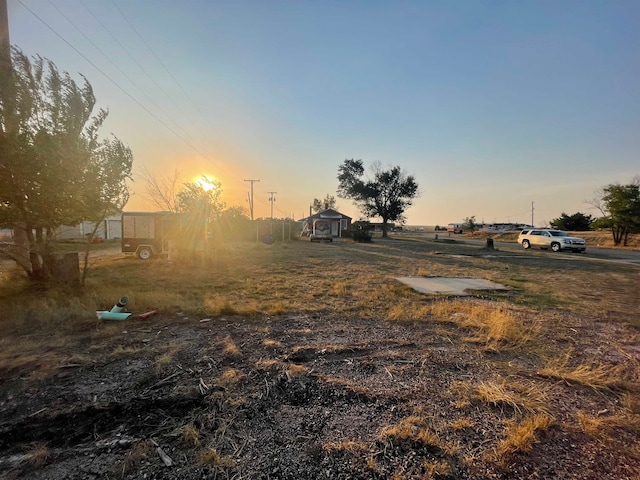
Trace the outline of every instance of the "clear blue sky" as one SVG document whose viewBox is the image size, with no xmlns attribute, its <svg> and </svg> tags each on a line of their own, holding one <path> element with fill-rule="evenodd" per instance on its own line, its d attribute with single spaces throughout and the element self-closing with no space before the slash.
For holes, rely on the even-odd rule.
<svg viewBox="0 0 640 480">
<path fill-rule="evenodd" d="M 335 193 L 337 169 L 345 158 L 360 158 L 367 164 L 398 165 L 417 178 L 422 194 L 407 213 L 408 224 L 441 225 L 475 215 L 477 220 L 530 222 L 532 201 L 536 225 L 577 211 L 598 215 L 588 202 L 604 184 L 629 182 L 640 170 L 640 2 L 636 0 L 367 1 L 9 0 L 10 41 L 29 55 L 41 54 L 78 79 L 81 72 L 92 82 L 99 105 L 111 110 L 104 134 L 112 132 L 133 149 L 137 173 L 142 166 L 160 177 L 182 168 L 184 182 L 204 173 L 222 181 L 226 203 L 247 207 L 248 178 L 260 179 L 254 186 L 256 216 L 270 216 L 269 191 L 275 191 L 274 216 L 304 216 L 312 199 Z M 146 209 L 143 181 L 137 176 L 128 210 Z M 340 210 L 356 219 L 360 216 L 349 200 L 338 199 Z"/>
</svg>

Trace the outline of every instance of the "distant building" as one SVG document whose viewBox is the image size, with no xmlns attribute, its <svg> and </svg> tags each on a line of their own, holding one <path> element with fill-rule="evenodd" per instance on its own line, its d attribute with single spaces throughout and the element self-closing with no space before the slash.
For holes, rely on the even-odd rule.
<svg viewBox="0 0 640 480">
<path fill-rule="evenodd" d="M 79 224 L 71 226 L 67 225 L 60 226 L 56 229 L 54 234 L 56 240 L 85 239 L 93 230 L 95 226 L 94 222 L 84 221 Z M 95 236 L 105 240 L 118 239 L 122 238 L 122 226 L 121 215 L 117 214 L 109 217 L 102 221 L 96 231 Z"/>
<path fill-rule="evenodd" d="M 315 220 L 324 219 L 329 220 L 331 224 L 331 235 L 335 238 L 346 237 L 351 225 L 352 218 L 332 209 L 328 209 L 316 213 L 300 220 L 303 224 L 302 236 L 309 236 L 313 228 L 313 223 Z"/>
</svg>

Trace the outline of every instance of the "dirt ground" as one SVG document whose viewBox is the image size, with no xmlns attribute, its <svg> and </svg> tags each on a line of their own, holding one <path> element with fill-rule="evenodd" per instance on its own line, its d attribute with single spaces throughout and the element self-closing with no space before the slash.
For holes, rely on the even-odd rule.
<svg viewBox="0 0 640 480">
<path fill-rule="evenodd" d="M 545 355 L 517 348 L 495 351 L 469 338 L 472 333 L 451 322 L 430 319 L 391 321 L 376 316 L 349 318 L 329 309 L 314 314 L 196 317 L 178 313 L 101 325 L 72 337 L 65 346 L 68 360 L 59 364 L 53 374 L 40 379 L 29 374 L 37 364 L 46 361 L 47 351 L 20 367 L 8 369 L 0 364 L 0 478 L 59 479 L 492 479 L 585 479 L 618 480 L 640 478 L 638 366 L 640 362 L 639 331 L 621 323 L 562 310 L 554 313 L 557 324 L 546 343 L 574 351 L 572 361 L 579 366 L 594 361 L 627 371 L 627 381 L 605 388 L 577 383 L 541 374 Z M 530 418 L 546 418 L 550 425 L 537 429 L 527 445 L 511 449 L 504 441 Z M 501 400 L 486 401 L 479 392 L 486 385 L 502 386 L 506 391 Z M 37 331 L 16 340 L 27 342 L 38 338 Z M 528 323 L 536 322 L 533 310 Z"/>
<path fill-rule="evenodd" d="M 294 317 L 260 320 L 159 318 L 147 323 L 129 324 L 120 334 L 121 346 L 134 352 L 107 363 L 61 365 L 57 376 L 36 384 L 5 371 L 0 414 L 0 442 L 2 478 L 61 479 L 126 478 L 134 479 L 223 478 L 279 479 L 488 478 L 635 479 L 640 472 L 638 452 L 628 448 L 639 440 L 633 433 L 620 429 L 615 440 L 601 440 L 572 427 L 571 413 L 578 405 L 581 410 L 607 415 L 621 409 L 616 396 L 595 389 L 527 376 L 518 380 L 547 389 L 556 423 L 543 433 L 530 454 L 515 454 L 503 465 L 492 458 L 505 424 L 522 413 L 507 404 L 484 405 L 475 400 L 459 401 L 454 386 L 462 380 L 487 381 L 494 378 L 495 356 L 459 340 L 460 332 L 453 327 L 422 322 L 395 323 L 326 317 Z M 426 419 L 439 440 L 430 442 L 383 435 L 384 428 L 415 416 Z M 171 345 L 176 339 L 189 340 L 162 372 L 157 370 L 155 359 L 145 355 L 156 343 Z M 622 334 L 605 325 L 595 325 L 588 348 L 601 349 L 601 335 Z M 529 360 L 510 352 L 507 359 L 516 377 Z M 38 445 L 47 445 L 46 459 L 38 459 Z M 640 355 L 637 349 L 610 355 Z M 171 460 L 162 460 L 159 449 Z M 84 351 L 92 345 L 76 345 Z"/>
</svg>

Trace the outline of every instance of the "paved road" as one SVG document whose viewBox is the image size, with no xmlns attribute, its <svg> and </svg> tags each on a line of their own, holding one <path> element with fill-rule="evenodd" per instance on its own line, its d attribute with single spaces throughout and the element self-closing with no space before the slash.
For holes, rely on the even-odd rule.
<svg viewBox="0 0 640 480">
<path fill-rule="evenodd" d="M 631 264 L 640 266 L 640 251 L 622 249 L 591 247 L 588 246 L 586 253 L 580 254 L 568 252 L 554 253 L 550 251 L 545 251 L 550 255 L 571 255 L 586 260 L 608 261 L 610 262 Z M 446 233 L 439 233 L 439 238 L 444 239 L 452 239 L 460 243 L 464 243 L 472 245 L 484 246 L 487 240 L 475 240 L 467 237 L 459 236 L 454 236 L 448 237 Z M 520 245 L 514 242 L 494 242 L 494 247 L 500 249 L 528 253 Z M 420 234 L 421 237 L 430 238 L 435 238 L 435 233 L 429 232 Z"/>
</svg>

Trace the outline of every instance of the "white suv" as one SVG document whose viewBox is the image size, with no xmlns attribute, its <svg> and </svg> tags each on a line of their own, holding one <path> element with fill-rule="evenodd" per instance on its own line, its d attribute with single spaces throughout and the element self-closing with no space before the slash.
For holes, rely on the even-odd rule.
<svg viewBox="0 0 640 480">
<path fill-rule="evenodd" d="M 558 252 L 562 250 L 571 250 L 575 252 L 584 252 L 586 249 L 586 241 L 581 238 L 569 236 L 566 232 L 552 229 L 537 229 L 533 228 L 523 230 L 518 237 L 518 242 L 526 249 L 533 247 L 538 247 L 544 249 L 550 248 L 553 252 Z"/>
</svg>

